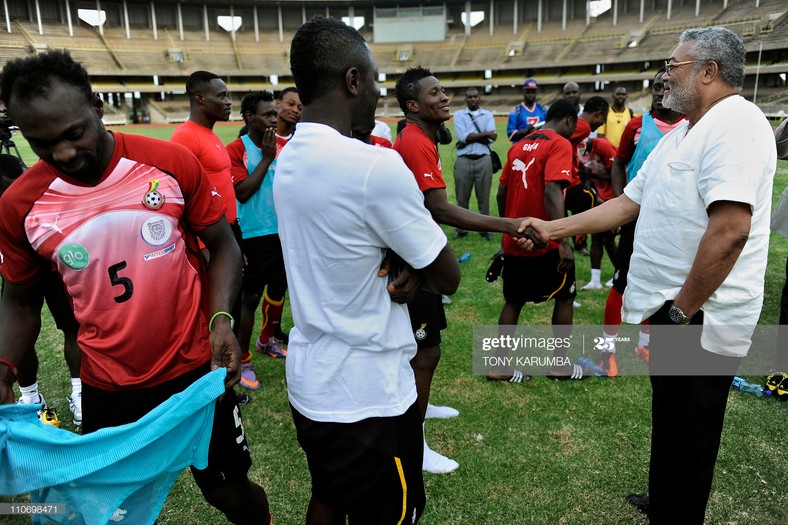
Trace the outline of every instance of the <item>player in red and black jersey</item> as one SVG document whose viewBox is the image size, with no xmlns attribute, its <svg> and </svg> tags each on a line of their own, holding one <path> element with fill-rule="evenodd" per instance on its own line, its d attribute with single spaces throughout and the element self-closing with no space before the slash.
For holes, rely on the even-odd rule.
<svg viewBox="0 0 788 525">
<path fill-rule="evenodd" d="M 598 96 L 592 96 L 587 101 L 579 117 L 575 131 L 569 139 L 573 146 L 573 168 L 572 181 L 565 192 L 565 209 L 573 214 L 577 214 L 592 208 L 596 202 L 596 198 L 592 185 L 582 182 L 578 169 L 578 150 L 583 148 L 585 142 L 591 133 L 601 126 L 606 120 L 610 104 L 603 98 Z M 588 256 L 585 236 L 576 236 L 575 243 L 575 249 Z M 565 98 L 579 107 L 579 97 L 575 104 L 570 98 Z"/>
<path fill-rule="evenodd" d="M 575 129 L 578 119 L 573 104 L 566 100 L 559 100 L 548 109 L 545 126 L 511 146 L 501 175 L 497 199 L 500 215 L 506 217 L 528 215 L 533 217 L 560 218 L 565 216 L 563 191 L 572 181 L 572 146 L 568 139 Z M 574 254 L 566 238 L 559 242 L 551 241 L 543 249 L 528 251 L 520 248 L 513 237 L 505 234 L 503 238 L 504 263 L 503 272 L 503 289 L 505 304 L 499 317 L 499 326 L 516 327 L 522 308 L 526 302 L 538 303 L 554 299 L 553 326 L 572 325 L 575 288 Z M 556 377 L 569 376 L 571 371 L 557 366 L 550 373 Z"/>
<path fill-rule="evenodd" d="M 616 149 L 610 141 L 605 138 L 596 137 L 587 139 L 578 152 L 579 168 L 582 177 L 593 188 L 597 204 L 612 199 L 616 196 L 613 191 L 611 180 L 611 170 L 616 153 Z M 601 272 L 601 266 L 603 251 L 607 251 L 608 256 L 613 264 L 617 263 L 616 254 L 615 231 L 592 234 L 592 240 L 590 253 L 591 273 L 591 278 L 587 284 L 580 289 L 585 290 L 593 290 L 602 289 Z"/>
<path fill-rule="evenodd" d="M 0 198 L 0 269 L 6 286 L 0 302 L 0 403 L 12 403 L 15 365 L 33 345 L 40 329 L 40 313 L 47 279 L 54 268 L 62 280 L 80 326 L 77 339 L 82 350 L 83 426 L 85 433 L 135 421 L 215 367 L 226 367 L 228 389 L 240 379 L 240 348 L 232 330 L 229 309 L 240 284 L 241 255 L 230 228 L 221 199 L 211 194 L 211 186 L 198 160 L 181 146 L 143 137 L 106 131 L 85 70 L 65 51 L 52 51 L 7 63 L 3 70 L 0 96 L 40 161 Z M 207 469 L 192 472 L 206 499 L 235 523 L 270 523 L 266 492 L 247 477 L 251 461 L 235 396 L 225 395 L 216 404 Z M 197 232 L 210 253 L 211 264 L 207 269 L 197 245 Z"/>
<path fill-rule="evenodd" d="M 497 231 L 520 237 L 517 231 L 520 221 L 516 219 L 493 217 L 479 214 L 449 203 L 440 158 L 436 144 L 436 138 L 444 122 L 449 120 L 449 99 L 439 81 L 427 68 L 409 68 L 396 84 L 396 94 L 398 102 L 406 117 L 407 123 L 395 141 L 394 148 L 402 157 L 405 163 L 413 173 L 424 196 L 424 203 L 436 222 L 465 230 L 484 232 Z M 428 406 L 432 377 L 440 359 L 440 331 L 447 326 L 440 295 L 421 292 L 416 298 L 408 304 L 411 322 L 418 347 L 417 356 L 410 362 L 414 369 L 422 416 L 429 415 Z M 428 448 L 425 440 L 424 469 L 430 472 L 439 473 L 451 472 L 460 465 Z M 444 412 L 450 414 L 436 417 L 451 417 L 458 414 L 454 409 Z"/>
</svg>

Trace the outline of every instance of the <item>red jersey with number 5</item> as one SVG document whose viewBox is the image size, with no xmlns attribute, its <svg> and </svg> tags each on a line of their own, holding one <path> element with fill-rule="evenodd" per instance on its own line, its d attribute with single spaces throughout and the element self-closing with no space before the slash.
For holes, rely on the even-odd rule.
<svg viewBox="0 0 788 525">
<path fill-rule="evenodd" d="M 80 326 L 78 341 L 83 352 L 81 378 L 86 384 L 108 390 L 154 386 L 189 371 L 211 359 L 207 326 L 208 300 L 202 292 L 206 277 L 204 264 L 198 250 L 195 232 L 224 218 L 225 208 L 220 198 L 212 196 L 211 185 L 197 159 L 181 146 L 139 136 L 114 133 L 115 146 L 112 158 L 98 185 L 88 186 L 68 177 L 41 160 L 7 190 L 0 202 L 0 272 L 9 284 L 30 284 L 43 281 L 53 269 L 60 275 Z"/>
</svg>

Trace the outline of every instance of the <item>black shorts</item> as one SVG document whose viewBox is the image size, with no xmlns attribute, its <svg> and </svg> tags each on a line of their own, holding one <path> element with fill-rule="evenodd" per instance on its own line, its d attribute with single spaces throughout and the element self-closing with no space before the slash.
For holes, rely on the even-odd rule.
<svg viewBox="0 0 788 525">
<path fill-rule="evenodd" d="M 210 363 L 206 364 L 164 383 L 148 388 L 120 391 L 105 391 L 83 383 L 82 390 L 83 424 L 83 435 L 107 427 L 118 426 L 137 421 L 171 396 L 184 390 L 201 377 L 210 371 Z M 218 488 L 244 479 L 251 465 L 251 457 L 246 439 L 236 398 L 231 389 L 216 405 L 209 449 L 208 466 L 204 471 L 191 468 L 196 483 L 202 491 Z"/>
<path fill-rule="evenodd" d="M 592 208 L 598 203 L 596 194 L 594 190 L 581 183 L 566 190 L 565 195 L 565 210 L 574 214 L 579 214 Z"/>
<path fill-rule="evenodd" d="M 51 313 L 57 328 L 65 333 L 71 333 L 76 334 L 79 329 L 79 325 L 75 318 L 71 302 L 65 291 L 64 285 L 58 276 L 53 273 L 46 286 L 45 297 L 46 303 Z"/>
<path fill-rule="evenodd" d="M 557 271 L 557 267 L 560 261 L 559 249 L 553 249 L 540 256 L 532 257 L 505 255 L 502 275 L 504 299 L 508 303 L 521 305 L 527 302 L 540 303 L 553 299 L 560 300 L 570 300 L 576 297 L 574 268 L 566 274 L 562 274 Z"/>
<path fill-rule="evenodd" d="M 71 303 L 66 293 L 62 282 L 57 274 L 52 273 L 48 281 L 45 286 L 45 300 L 58 330 L 68 333 L 76 334 L 79 329 L 79 325 L 75 318 Z M 0 280 L 0 296 L 2 296 L 5 282 Z"/>
<path fill-rule="evenodd" d="M 276 301 L 283 296 L 287 286 L 285 268 L 280 240 L 278 234 L 272 234 L 243 240 L 242 249 L 244 256 L 244 269 L 242 285 L 242 290 L 249 293 L 262 294 L 267 285 L 277 297 L 270 296 Z"/>
<path fill-rule="evenodd" d="M 440 345 L 441 341 L 441 336 L 440 331 L 447 327 L 447 323 L 441 295 L 434 293 L 420 290 L 412 301 L 408 303 L 408 309 L 413 333 L 419 349 L 433 347 Z"/>
<path fill-rule="evenodd" d="M 623 294 L 627 285 L 627 279 L 630 262 L 633 251 L 634 234 L 636 225 L 636 220 L 626 224 L 621 227 L 619 242 L 617 249 L 616 273 L 614 274 L 613 286 L 618 293 Z"/>
<path fill-rule="evenodd" d="M 291 406 L 298 441 L 306 455 L 312 481 L 312 497 L 317 501 L 347 515 L 349 525 L 363 525 L 411 523 L 414 516 L 418 520 L 424 509 L 426 500 L 422 474 L 423 444 L 421 416 L 416 402 L 403 415 L 392 417 L 374 417 L 351 423 L 317 422 L 305 417 Z"/>
</svg>

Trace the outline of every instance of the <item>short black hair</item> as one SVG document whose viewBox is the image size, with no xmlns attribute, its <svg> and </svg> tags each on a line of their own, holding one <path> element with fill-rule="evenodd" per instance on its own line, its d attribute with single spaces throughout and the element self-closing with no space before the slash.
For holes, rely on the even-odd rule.
<svg viewBox="0 0 788 525">
<path fill-rule="evenodd" d="M 601 112 L 607 112 L 609 109 L 609 105 L 608 101 L 604 98 L 600 96 L 592 96 L 587 99 L 584 106 L 584 112 L 592 113 Z"/>
<path fill-rule="evenodd" d="M 577 114 L 577 110 L 575 106 L 571 101 L 562 98 L 552 103 L 547 112 L 545 119 L 546 122 L 553 122 L 563 120 L 564 118 L 571 117 L 576 121 L 578 117 Z"/>
<path fill-rule="evenodd" d="M 407 105 L 408 100 L 417 100 L 419 94 L 418 85 L 421 80 L 428 77 L 433 76 L 433 74 L 430 70 L 419 65 L 412 68 L 408 68 L 401 78 L 396 81 L 395 88 L 395 94 L 399 105 L 404 114 L 408 114 Z"/>
<path fill-rule="evenodd" d="M 279 94 L 277 98 L 278 100 L 282 100 L 287 93 L 295 93 L 298 95 L 299 93 L 297 88 L 292 86 L 290 87 L 284 88 Z"/>
<path fill-rule="evenodd" d="M 67 50 L 50 50 L 40 54 L 24 58 L 15 59 L 7 63 L 2 70 L 2 80 L 0 80 L 0 97 L 11 110 L 10 103 L 15 97 L 17 102 L 28 102 L 34 98 L 45 94 L 52 88 L 54 80 L 76 87 L 83 95 L 87 103 L 93 103 L 93 93 L 88 74 L 84 67 L 73 59 Z"/>
<path fill-rule="evenodd" d="M 186 82 L 186 92 L 190 99 L 206 84 L 215 79 L 221 79 L 220 76 L 208 71 L 199 70 L 192 73 L 188 78 Z"/>
<path fill-rule="evenodd" d="M 343 85 L 346 72 L 351 68 L 355 67 L 365 73 L 364 68 L 372 61 L 371 54 L 365 40 L 357 30 L 336 19 L 317 16 L 301 26 L 297 31 L 291 43 L 290 58 L 291 71 L 302 103 L 306 106 L 316 99 Z"/>
<path fill-rule="evenodd" d="M 261 90 L 263 91 L 251 92 L 244 96 L 241 102 L 240 114 L 243 119 L 247 112 L 256 113 L 260 102 L 273 102 L 274 100 L 273 92 L 266 90 Z"/>
</svg>

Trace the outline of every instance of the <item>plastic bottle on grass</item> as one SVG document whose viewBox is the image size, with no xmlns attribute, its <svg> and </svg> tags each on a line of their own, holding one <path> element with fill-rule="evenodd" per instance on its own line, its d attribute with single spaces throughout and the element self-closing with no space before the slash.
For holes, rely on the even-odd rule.
<svg viewBox="0 0 788 525">
<path fill-rule="evenodd" d="M 471 252 L 466 252 L 458 259 L 459 263 L 464 263 L 471 259 Z"/>
<path fill-rule="evenodd" d="M 764 397 L 764 387 L 760 385 L 748 382 L 742 378 L 735 376 L 732 383 L 731 388 L 745 392 L 750 393 L 758 397 Z"/>
<path fill-rule="evenodd" d="M 597 376 L 608 376 L 604 369 L 586 357 L 581 355 L 576 361 L 577 364 L 582 367 L 585 372 Z"/>
</svg>

